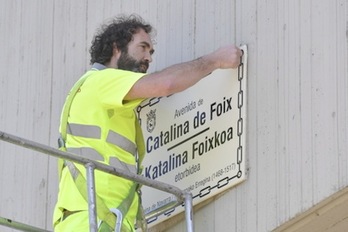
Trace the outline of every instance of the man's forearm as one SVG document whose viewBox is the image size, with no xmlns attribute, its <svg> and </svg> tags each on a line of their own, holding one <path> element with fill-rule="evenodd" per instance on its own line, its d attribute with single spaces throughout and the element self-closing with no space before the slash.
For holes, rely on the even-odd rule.
<svg viewBox="0 0 348 232">
<path fill-rule="evenodd" d="M 166 87 L 168 92 L 164 95 L 168 95 L 185 90 L 195 84 L 199 81 L 204 77 L 208 75 L 217 68 L 216 61 L 212 60 L 207 56 L 204 56 L 191 61 L 173 65 L 163 70 L 149 75 L 156 75 L 159 80 L 164 80 L 165 78 L 168 83 Z"/>
</svg>

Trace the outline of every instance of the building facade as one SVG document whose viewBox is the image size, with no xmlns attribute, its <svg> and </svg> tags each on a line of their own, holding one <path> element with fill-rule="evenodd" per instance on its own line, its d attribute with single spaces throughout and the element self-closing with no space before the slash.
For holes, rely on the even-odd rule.
<svg viewBox="0 0 348 232">
<path fill-rule="evenodd" d="M 340 231 L 334 229 L 347 227 L 348 212 L 335 207 L 345 204 L 347 198 L 348 170 L 348 0 L 291 1 L 243 0 L 180 0 L 82 1 L 4 0 L 0 9 L 0 36 L 1 40 L 0 81 L 0 130 L 12 134 L 55 147 L 57 143 L 60 112 L 67 94 L 74 83 L 89 67 L 89 47 L 95 30 L 105 21 L 121 13 L 137 13 L 157 29 L 154 61 L 149 71 L 160 70 L 170 65 L 196 58 L 229 43 L 248 45 L 248 84 L 246 157 L 248 174 L 247 180 L 233 188 L 195 208 L 194 221 L 196 231 L 239 231 L 244 232 L 297 231 L 303 228 L 314 229 L 307 231 Z M 52 231 L 52 215 L 58 189 L 57 159 L 0 141 L 0 217 L 8 218 Z M 152 231 L 185 231 L 185 224 L 180 215 L 154 227 Z M 309 225 L 323 215 L 319 230 Z M 324 213 L 334 212 L 335 219 Z M 13 231 L 2 226 L 0 231 Z"/>
</svg>

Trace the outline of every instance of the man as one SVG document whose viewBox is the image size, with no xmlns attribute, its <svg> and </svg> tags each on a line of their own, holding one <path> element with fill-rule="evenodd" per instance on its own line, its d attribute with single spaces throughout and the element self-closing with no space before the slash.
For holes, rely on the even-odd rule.
<svg viewBox="0 0 348 232">
<path fill-rule="evenodd" d="M 194 60 L 171 66 L 161 71 L 146 74 L 154 52 L 151 35 L 152 29 L 151 25 L 145 23 L 140 17 L 132 15 L 128 17 L 120 17 L 115 19 L 108 25 L 103 26 L 94 39 L 90 50 L 91 56 L 92 69 L 83 76 L 67 98 L 62 115 L 60 129 L 63 139 L 61 143 L 63 149 L 112 166 L 135 173 L 139 172 L 137 161 L 137 151 L 142 150 L 142 143 L 139 143 L 137 129 L 137 121 L 134 109 L 146 98 L 166 96 L 185 90 L 215 70 L 221 68 L 238 68 L 242 51 L 234 45 L 227 46 Z M 59 193 L 54 215 L 54 221 L 55 231 L 89 231 L 88 214 L 88 206 L 84 190 L 76 183 L 76 179 L 81 177 L 85 178 L 85 168 L 81 165 L 65 162 L 61 167 Z M 104 217 L 105 213 L 97 204 L 99 231 L 112 231 L 116 220 L 122 220 L 122 231 L 134 231 L 135 218 L 137 217 L 139 202 L 136 184 L 131 181 L 96 170 L 96 189 L 98 198 L 107 209 L 122 209 L 112 224 Z"/>
</svg>

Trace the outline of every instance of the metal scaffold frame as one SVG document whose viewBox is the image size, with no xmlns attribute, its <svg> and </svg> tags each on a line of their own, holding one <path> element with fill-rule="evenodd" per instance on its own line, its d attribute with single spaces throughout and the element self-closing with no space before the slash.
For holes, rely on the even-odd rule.
<svg viewBox="0 0 348 232">
<path fill-rule="evenodd" d="M 185 204 L 185 213 L 187 232 L 193 232 L 193 210 L 192 195 L 190 192 L 181 190 L 175 186 L 162 182 L 153 180 L 145 177 L 121 170 L 119 170 L 111 166 L 100 163 L 68 152 L 64 152 L 46 145 L 42 144 L 19 137 L 0 131 L 0 140 L 1 140 L 45 154 L 84 165 L 86 167 L 87 177 L 87 187 L 89 203 L 89 210 L 90 232 L 97 232 L 97 218 L 96 214 L 94 173 L 95 169 L 114 175 L 119 176 L 156 189 L 173 194 L 177 198 L 176 202 L 172 202 L 160 208 L 145 215 L 147 221 L 169 210 L 182 204 Z M 48 231 L 8 219 L 0 217 L 0 225 L 2 225 L 24 231 L 30 231 L 48 232 Z"/>
</svg>

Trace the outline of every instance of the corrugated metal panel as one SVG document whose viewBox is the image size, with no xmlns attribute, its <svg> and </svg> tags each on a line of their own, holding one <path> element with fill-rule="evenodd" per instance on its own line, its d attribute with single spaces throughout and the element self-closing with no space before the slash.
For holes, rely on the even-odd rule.
<svg viewBox="0 0 348 232">
<path fill-rule="evenodd" d="M 6 131 L 44 143 L 49 143 L 50 123 L 52 57 L 52 18 L 47 16 L 53 13 L 52 3 L 37 1 L 7 1 L 2 3 L 1 12 L 1 46 L 2 55 L 0 59 L 1 67 L 1 85 L 0 89 L 1 95 L 1 116 L 0 129 Z M 47 188 L 48 182 L 48 157 L 0 142 L 0 216 L 13 218 L 42 227 L 46 225 L 48 210 L 46 205 L 48 196 Z"/>
<path fill-rule="evenodd" d="M 103 21 L 119 13 L 138 13 L 157 28 L 156 47 L 152 71 L 183 61 L 193 59 L 227 43 L 248 44 L 248 139 L 247 156 L 250 174 L 247 181 L 211 202 L 195 213 L 196 231 L 270 231 L 291 218 L 348 185 L 348 107 L 347 36 L 348 4 L 346 0 L 295 1 L 257 1 L 203 0 L 187 1 L 151 0 L 113 1 L 109 0 L 93 1 L 42 1 L 36 0 L 22 1 L 4 1 L 0 10 L 0 46 L 2 53 L 0 60 L 1 85 L 0 112 L 0 130 L 19 135 L 39 142 L 56 146 L 60 113 L 65 97 L 71 86 L 88 67 L 89 60 L 88 49 L 95 30 Z M 22 149 L 0 142 L 0 216 L 9 217 L 16 220 L 51 229 L 51 217 L 56 198 L 57 186 L 56 159 Z M 185 226 L 174 219 L 156 228 L 176 223 L 169 231 L 184 231 Z"/>
</svg>

